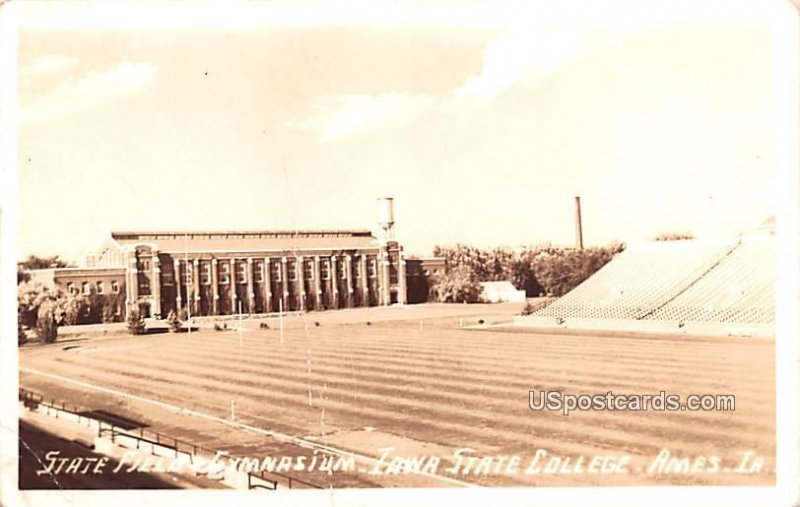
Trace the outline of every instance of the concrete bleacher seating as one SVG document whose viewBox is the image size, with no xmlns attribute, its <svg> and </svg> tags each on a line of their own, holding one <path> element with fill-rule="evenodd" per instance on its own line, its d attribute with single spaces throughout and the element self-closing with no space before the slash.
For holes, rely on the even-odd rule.
<svg viewBox="0 0 800 507">
<path fill-rule="evenodd" d="M 767 324 L 774 322 L 775 251 L 774 236 L 766 233 L 742 238 L 734 242 L 722 242 L 691 240 L 660 242 L 632 245 L 592 276 L 570 292 L 547 307 L 534 313 L 531 317 L 538 320 L 553 318 L 567 326 L 591 319 L 602 319 L 606 321 L 674 322 L 676 329 L 686 323 Z"/>
<path fill-rule="evenodd" d="M 774 321 L 775 299 L 773 294 L 775 279 L 775 255 L 774 240 L 770 237 L 754 237 L 743 238 L 741 243 L 713 269 L 647 318 L 657 320 L 752 323 L 769 323 Z"/>
<path fill-rule="evenodd" d="M 653 312 L 720 261 L 733 247 L 731 243 L 691 241 L 674 241 L 637 244 L 630 246 L 592 276 L 570 292 L 535 315 L 569 318 L 640 319 Z"/>
</svg>

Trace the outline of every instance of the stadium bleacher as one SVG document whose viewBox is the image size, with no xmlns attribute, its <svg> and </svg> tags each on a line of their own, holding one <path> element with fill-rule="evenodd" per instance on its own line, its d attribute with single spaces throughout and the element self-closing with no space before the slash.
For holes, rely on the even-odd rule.
<svg viewBox="0 0 800 507">
<path fill-rule="evenodd" d="M 669 320 L 714 322 L 767 323 L 774 322 L 774 308 L 775 254 L 774 241 L 767 237 L 751 237 L 743 239 L 741 243 L 715 267 L 676 297 L 646 318 L 656 320 Z"/>
<path fill-rule="evenodd" d="M 532 315 L 533 320 L 556 319 L 557 323 L 571 319 L 582 322 L 586 319 L 655 321 L 670 321 L 682 325 L 687 322 L 699 322 L 741 324 L 768 324 L 774 322 L 775 249 L 774 238 L 770 233 L 743 237 L 731 242 L 691 240 L 646 243 L 631 245 L 600 270 L 569 293 Z"/>
</svg>

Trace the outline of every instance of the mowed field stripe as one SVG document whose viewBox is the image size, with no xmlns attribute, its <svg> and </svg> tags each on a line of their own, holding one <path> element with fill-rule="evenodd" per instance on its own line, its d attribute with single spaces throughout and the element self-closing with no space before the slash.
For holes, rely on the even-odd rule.
<svg viewBox="0 0 800 507">
<path fill-rule="evenodd" d="M 397 407 L 380 408 L 374 405 L 362 410 L 352 404 L 325 399 L 325 421 L 324 425 L 318 396 L 312 413 L 320 424 L 310 423 L 308 418 L 300 418 L 301 414 L 308 413 L 308 406 L 304 401 L 305 391 L 292 394 L 261 388 L 255 389 L 248 387 L 201 381 L 183 384 L 189 376 L 179 375 L 169 379 L 155 379 L 145 373 L 136 373 L 131 371 L 119 372 L 110 370 L 102 372 L 102 381 L 111 385 L 128 386 L 135 384 L 138 392 L 146 390 L 148 395 L 175 403 L 190 400 L 193 406 L 224 414 L 231 399 L 237 399 L 237 415 L 267 421 L 268 413 L 265 403 L 270 402 L 280 408 L 272 414 L 284 425 L 297 428 L 305 433 L 314 433 L 327 426 L 338 427 L 339 421 L 330 421 L 334 417 L 350 417 L 357 421 L 356 428 L 367 425 L 383 428 L 405 427 L 413 428 L 415 439 L 459 447 L 465 441 L 474 447 L 480 442 L 489 449 L 495 448 L 498 440 L 513 448 L 530 447 L 530 442 L 521 441 L 522 434 L 497 428 L 487 423 L 478 427 L 451 421 L 453 415 L 451 411 L 444 412 L 451 417 L 447 420 L 432 420 L 423 418 L 418 414 L 398 412 Z M 536 435 L 535 446 L 551 448 L 560 454 L 575 456 L 597 452 L 624 452 L 627 448 L 627 441 L 604 444 L 598 436 L 590 436 L 591 446 L 583 442 L 576 445 L 572 440 L 554 439 Z M 246 414 L 240 408 L 244 406 L 254 411 Z M 451 442 L 442 439 L 443 435 L 455 440 Z M 94 380 L 92 376 L 79 375 L 88 380 Z M 659 450 L 651 447 L 650 452 Z"/>
<path fill-rule="evenodd" d="M 740 358 L 720 357 L 719 349 L 715 354 L 697 358 L 696 365 L 686 365 L 667 355 L 659 355 L 652 359 L 653 353 L 634 357 L 629 360 L 619 360 L 622 351 L 609 351 L 608 354 L 582 352 L 578 354 L 566 349 L 549 351 L 536 349 L 533 343 L 529 349 L 511 351 L 506 355 L 498 357 L 497 361 L 519 360 L 520 357 L 545 358 L 563 362 L 565 358 L 582 365 L 598 364 L 604 358 L 614 361 L 614 366 L 619 367 L 628 366 L 647 367 L 649 371 L 670 371 L 710 375 L 716 373 L 724 374 L 734 372 L 742 379 L 763 380 L 765 375 L 760 371 L 759 366 L 770 367 L 772 363 L 768 355 L 768 348 L 762 355 L 768 357 L 760 366 L 757 355 L 742 353 Z M 395 344 L 395 335 L 361 341 L 346 337 L 309 337 L 300 335 L 287 336 L 284 346 L 312 346 L 318 351 L 328 351 L 335 353 L 345 347 L 349 352 L 358 353 L 358 349 L 363 353 L 372 352 L 387 357 L 408 357 L 418 355 L 433 357 L 440 357 L 444 360 L 466 362 L 473 361 L 483 365 L 492 364 L 493 358 L 492 353 L 502 349 L 502 344 L 498 344 L 486 350 L 476 350 L 472 343 L 458 342 L 443 342 L 434 347 L 419 346 L 399 347 Z M 274 343 L 264 343 L 262 338 L 251 335 L 245 338 L 251 348 L 268 351 L 274 347 Z M 219 340 L 230 339 L 232 344 L 239 339 L 231 336 L 217 338 L 204 335 L 203 339 Z"/>
<path fill-rule="evenodd" d="M 201 418 L 222 424 L 268 436 L 277 440 L 291 443 L 307 449 L 317 450 L 339 456 L 353 456 L 355 460 L 372 466 L 378 463 L 378 459 L 373 457 L 327 445 L 275 431 L 247 424 L 235 422 L 225 419 L 154 399 L 136 395 L 128 392 L 101 386 L 62 376 L 20 366 L 20 371 L 52 379 L 77 385 L 82 387 L 116 396 L 154 405 L 176 412 Z M 434 474 L 417 470 L 416 475 L 424 476 L 449 485 L 465 487 L 474 487 L 474 484 L 438 474 Z"/>
<path fill-rule="evenodd" d="M 296 403 L 302 399 L 310 385 L 307 379 L 299 378 L 293 381 L 273 382 L 273 386 L 291 394 L 281 396 L 274 392 L 264 393 L 264 382 L 253 382 L 239 378 L 230 377 L 233 367 L 203 367 L 190 363 L 185 367 L 179 367 L 167 361 L 150 358 L 134 361 L 127 357 L 126 376 L 138 375 L 137 383 L 158 381 L 158 376 L 168 374 L 173 381 L 180 381 L 202 388 L 206 393 L 228 392 L 221 405 L 232 396 L 245 394 L 256 399 L 277 398 Z M 558 432 L 570 435 L 569 441 L 601 440 L 609 447 L 615 449 L 632 447 L 643 450 L 653 439 L 652 431 L 642 437 L 641 432 L 646 430 L 646 426 L 626 431 L 614 431 L 606 424 L 602 429 L 602 437 L 598 437 L 596 421 L 583 422 L 575 418 L 567 420 L 561 417 L 539 422 L 529 415 L 525 417 L 514 415 L 506 411 L 498 424 L 520 429 L 512 434 L 514 440 L 520 442 L 520 437 L 528 432 Z M 378 395 L 362 393 L 361 402 L 367 402 L 371 412 L 376 411 L 378 406 L 383 407 L 390 413 L 400 407 L 412 412 L 417 418 L 427 415 L 429 419 L 435 420 L 448 414 L 457 415 L 461 421 L 475 421 L 471 426 L 483 426 L 497 416 L 497 411 L 471 408 L 462 410 L 452 406 L 442 408 L 440 404 L 424 401 L 418 397 L 404 397 L 401 401 L 397 395 Z M 700 435 L 689 427 L 685 427 L 672 438 L 660 437 L 669 443 L 669 447 L 679 450 L 697 450 L 697 444 L 727 437 L 730 442 L 730 432 L 722 434 Z M 340 402 L 329 397 L 334 394 L 345 394 L 344 390 L 328 387 L 327 393 L 326 408 L 339 410 L 350 405 L 350 401 Z M 83 365 L 102 370 L 114 367 L 100 358 L 83 358 Z M 645 452 L 657 452 L 659 446 L 651 446 Z M 691 448 L 683 448 L 688 440 L 694 444 Z M 742 444 L 736 436 L 731 444 Z M 102 378 L 108 379 L 110 372 L 105 371 Z M 203 381 L 208 378 L 216 379 L 212 381 Z"/>
<path fill-rule="evenodd" d="M 701 372 L 695 375 L 669 375 L 673 372 L 631 366 L 612 368 L 613 364 L 603 361 L 594 361 L 584 364 L 564 364 L 565 358 L 551 360 L 538 356 L 532 356 L 525 365 L 506 364 L 503 368 L 484 368 L 465 363 L 443 362 L 435 357 L 411 359 L 401 355 L 376 355 L 358 350 L 342 351 L 342 346 L 320 350 L 316 344 L 311 344 L 311 353 L 314 364 L 357 364 L 360 371 L 373 371 L 398 372 L 421 378 L 429 378 L 438 382 L 456 381 L 464 389 L 464 376 L 469 375 L 470 381 L 485 384 L 513 382 L 523 388 L 525 392 L 532 387 L 575 390 L 580 389 L 595 393 L 599 390 L 603 393 L 609 388 L 622 392 L 622 388 L 630 387 L 635 392 L 650 392 L 683 390 L 683 394 L 718 393 L 726 387 L 720 379 L 741 381 L 740 377 L 729 371 L 727 378 L 717 373 Z M 259 361 L 271 358 L 287 361 L 306 361 L 299 354 L 309 354 L 302 346 L 255 346 L 247 342 L 242 350 L 237 342 L 223 343 L 210 343 L 204 340 L 196 340 L 190 344 L 184 341 L 175 341 L 168 346 L 171 354 L 174 350 L 187 357 L 212 356 L 240 353 L 252 357 L 258 356 Z M 738 386 L 735 394 L 743 400 L 751 397 L 751 402 L 772 405 L 767 396 L 773 389 L 762 381 L 762 385 L 745 383 Z M 561 377 L 556 384 L 546 384 L 541 381 L 546 375 L 548 379 Z M 527 382 L 519 379 L 530 378 Z"/>
<path fill-rule="evenodd" d="M 698 355 L 715 357 L 727 348 L 738 349 L 744 346 L 754 351 L 763 350 L 768 354 L 773 345 L 770 341 L 741 338 L 735 341 L 728 339 L 722 340 L 718 343 L 686 340 L 654 339 L 635 339 L 616 337 L 594 337 L 588 344 L 586 337 L 569 340 L 570 336 L 536 335 L 526 335 L 518 333 L 504 333 L 497 331 L 471 331 L 456 329 L 424 330 L 410 328 L 388 329 L 382 332 L 370 329 L 352 327 L 348 328 L 311 328 L 304 334 L 302 330 L 294 329 L 286 332 L 287 336 L 304 336 L 314 339 L 363 340 L 367 343 L 398 344 L 411 351 L 437 349 L 446 344 L 470 345 L 462 350 L 467 353 L 480 349 L 491 357 L 497 354 L 503 357 L 533 350 L 584 353 L 590 343 L 593 352 L 612 351 L 625 357 L 629 351 L 632 357 L 659 357 L 663 354 L 685 360 L 689 363 L 697 363 Z M 737 359 L 744 364 L 748 364 L 748 355 L 742 355 Z"/>
<path fill-rule="evenodd" d="M 427 374 L 415 366 L 389 370 L 381 366 L 386 359 L 373 360 L 366 364 L 344 366 L 330 358 L 317 356 L 312 366 L 312 377 L 320 386 L 323 382 L 352 387 L 352 400 L 357 401 L 358 389 L 372 388 L 378 393 L 394 395 L 399 391 L 413 397 L 422 396 L 436 401 L 506 409 L 518 409 L 525 401 L 531 384 L 520 380 L 526 376 L 513 374 L 486 379 L 470 374 L 469 384 L 465 384 L 462 371 L 446 378 L 435 373 Z M 254 355 L 236 347 L 209 348 L 207 343 L 171 342 L 169 356 L 178 353 L 184 362 L 197 366 L 209 367 L 222 366 L 224 370 L 236 371 L 243 377 L 259 378 L 266 370 L 272 376 L 290 379 L 308 379 L 306 359 L 283 349 L 280 354 Z M 768 392 L 761 391 L 754 396 L 742 396 L 741 392 L 736 393 L 739 409 L 735 420 L 755 431 L 769 431 L 771 427 L 758 424 L 764 420 L 764 411 L 774 410 L 774 406 L 769 400 Z M 563 377 L 543 377 L 537 370 L 537 384 L 574 393 L 583 392 L 604 393 L 608 388 L 622 394 L 619 384 L 588 384 L 580 381 L 584 376 L 569 380 L 565 387 Z M 732 415 L 724 412 L 712 412 L 698 418 L 697 422 L 730 427 Z M 691 420 L 692 412 L 684 412 L 679 416 L 665 411 L 659 418 L 679 417 L 683 421 Z M 130 351 L 126 358 L 141 357 L 149 361 L 154 352 Z M 627 392 L 649 392 L 644 385 L 628 384 L 632 388 Z M 616 413 L 620 420 L 630 421 L 629 413 Z M 665 421 L 663 428 L 671 428 L 670 421 Z M 692 390 L 698 390 L 707 387 L 693 385 Z M 664 389 L 664 380 L 655 386 Z M 741 412 L 741 406 L 747 406 L 748 412 Z M 497 403 L 506 404 L 498 408 Z"/>
</svg>

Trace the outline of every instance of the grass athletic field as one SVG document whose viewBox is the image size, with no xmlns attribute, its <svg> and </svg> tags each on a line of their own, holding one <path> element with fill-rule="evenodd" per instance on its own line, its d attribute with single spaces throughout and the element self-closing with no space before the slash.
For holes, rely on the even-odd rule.
<svg viewBox="0 0 800 507">
<path fill-rule="evenodd" d="M 237 421 L 378 458 L 386 447 L 392 447 L 391 456 L 441 457 L 435 474 L 422 477 L 384 473 L 385 469 L 312 476 L 316 484 L 343 487 L 406 486 L 454 486 L 440 477 L 482 485 L 773 484 L 775 455 L 774 341 L 739 338 L 643 338 L 522 333 L 489 328 L 460 328 L 464 318 L 475 324 L 477 312 L 485 312 L 487 323 L 510 317 L 516 307 L 449 308 L 439 307 L 391 313 L 392 309 L 365 309 L 333 318 L 311 314 L 288 321 L 282 342 L 270 319 L 270 329 L 228 330 L 67 341 L 47 346 L 31 346 L 20 349 L 20 385 L 49 397 L 138 419 L 153 429 L 240 457 L 306 452 L 283 442 L 92 389 L 94 385 L 184 407 L 221 418 L 229 417 L 233 399 Z M 680 394 L 735 394 L 734 411 L 574 411 L 565 416 L 559 411 L 530 411 L 528 395 L 530 389 L 558 390 L 565 394 Z M 483 467 L 454 459 L 453 452 L 465 446 L 475 451 L 468 455 L 484 458 Z M 79 386 L 34 372 L 61 376 L 89 384 Z M 518 471 L 507 473 L 511 456 L 519 456 Z M 595 472 L 588 471 L 594 458 Z"/>
</svg>

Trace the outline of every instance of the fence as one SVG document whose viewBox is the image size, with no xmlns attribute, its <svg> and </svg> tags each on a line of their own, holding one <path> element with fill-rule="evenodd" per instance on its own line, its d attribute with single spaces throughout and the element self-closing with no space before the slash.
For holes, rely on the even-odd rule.
<svg viewBox="0 0 800 507">
<path fill-rule="evenodd" d="M 75 405 L 68 405 L 64 402 L 58 403 L 51 397 L 48 402 L 43 395 L 19 387 L 19 400 L 24 406 L 34 410 L 43 407 L 46 415 L 64 419 L 70 419 L 91 428 L 96 428 L 98 437 L 108 436 L 112 443 L 125 443 L 127 447 L 148 451 L 154 455 L 177 458 L 186 457 L 192 465 L 199 456 L 217 456 L 219 452 L 158 432 L 145 429 L 143 425 L 138 425 L 138 431 L 131 428 L 131 422 L 112 414 L 104 413 L 100 419 L 96 411 L 87 411 Z M 274 490 L 278 488 L 280 482 L 269 477 L 276 477 L 282 479 L 289 490 L 297 485 L 308 488 L 321 489 L 321 486 L 277 472 L 247 471 L 247 489 L 263 489 Z M 225 455 L 219 455 L 219 461 L 226 464 L 231 459 Z M 103 419 L 112 420 L 116 419 L 118 424 L 102 420 Z"/>
</svg>

